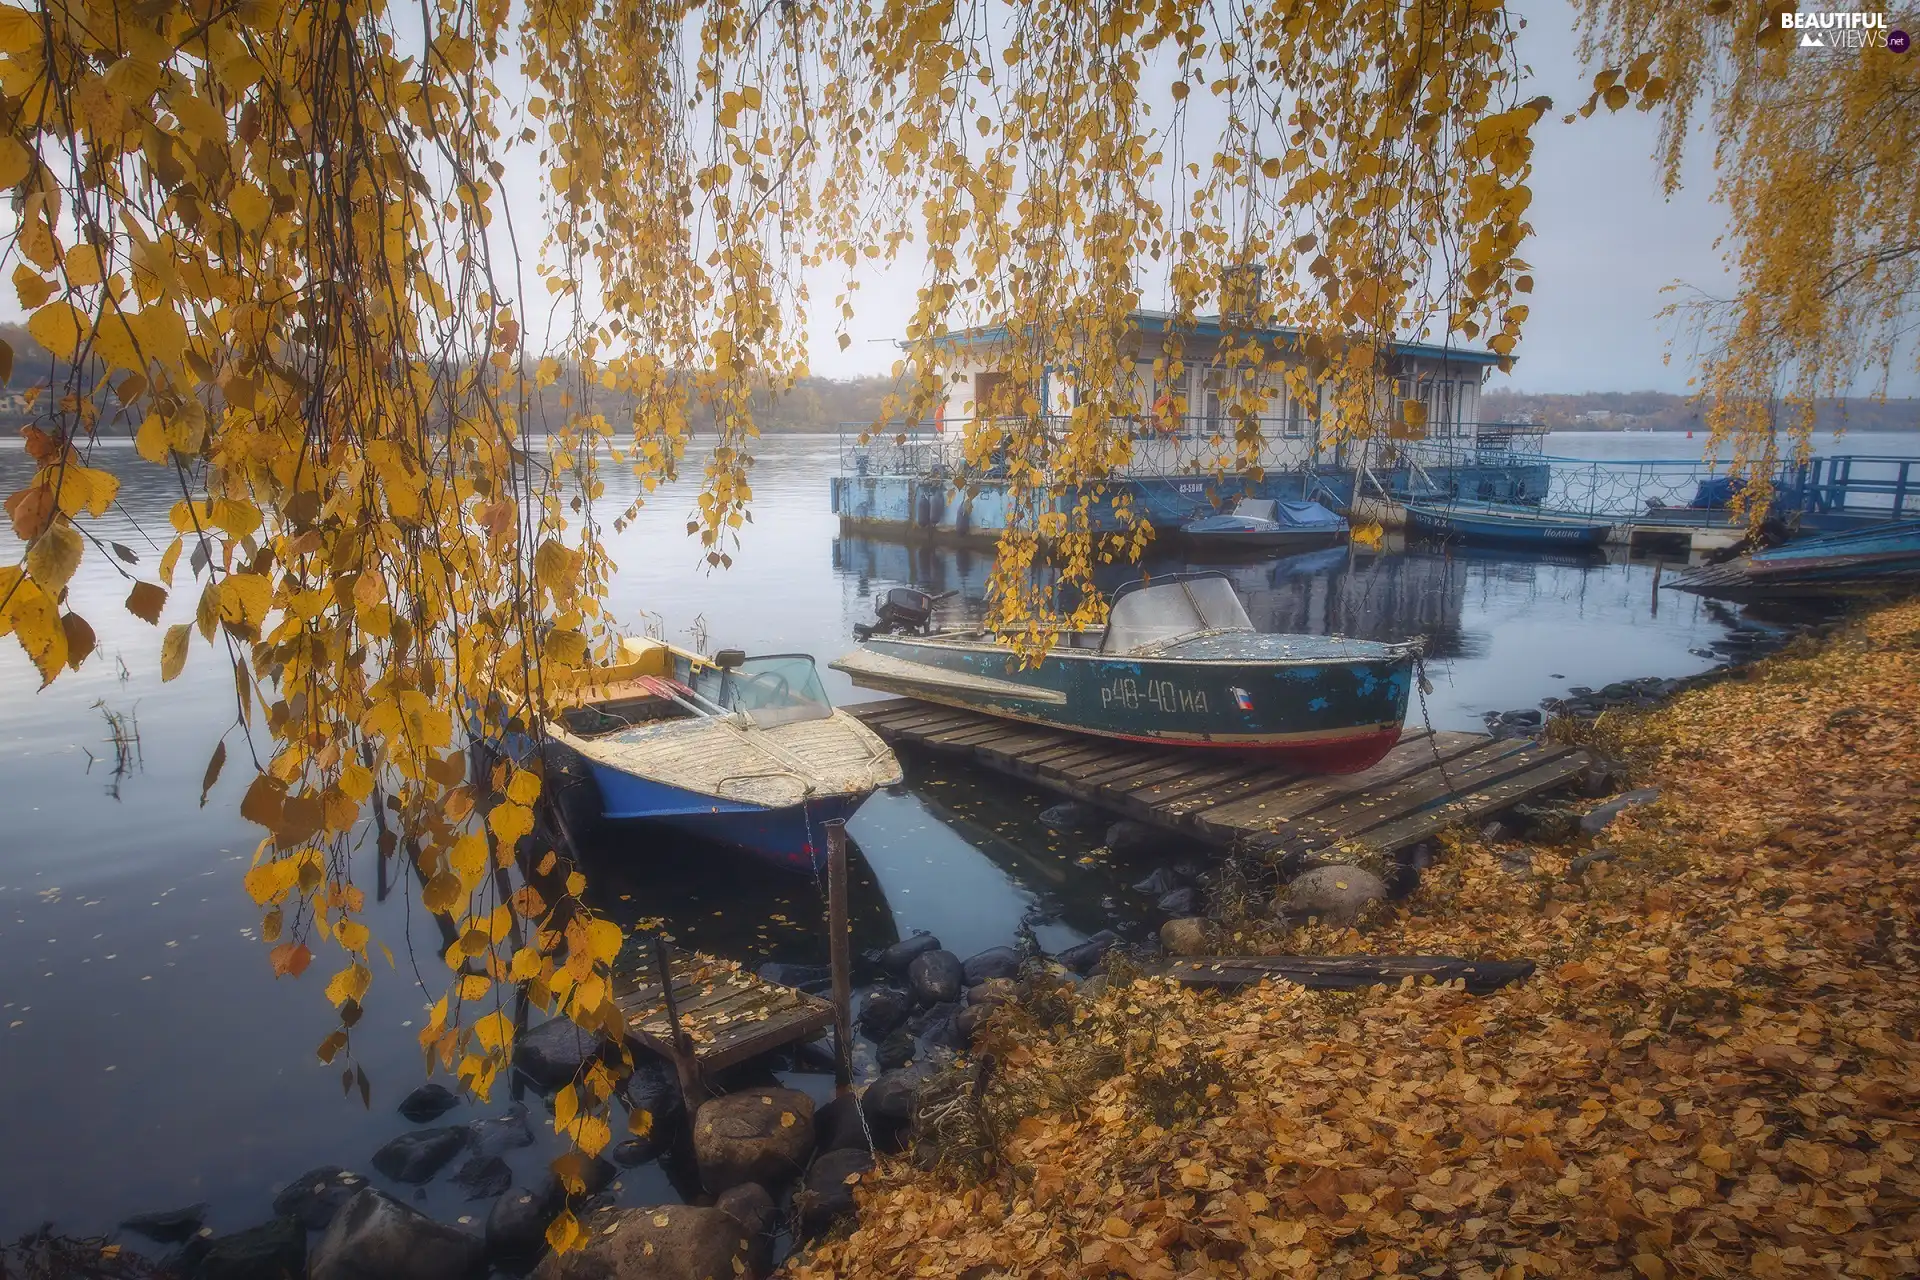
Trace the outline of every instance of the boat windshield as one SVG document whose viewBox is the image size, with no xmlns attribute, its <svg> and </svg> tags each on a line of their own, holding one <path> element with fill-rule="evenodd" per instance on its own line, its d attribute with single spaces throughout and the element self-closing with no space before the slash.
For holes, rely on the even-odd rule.
<svg viewBox="0 0 1920 1280">
<path fill-rule="evenodd" d="M 743 712 L 757 725 L 763 727 L 831 717 L 833 710 L 812 658 L 806 655 L 771 655 L 748 658 L 735 668 L 702 671 L 696 687 L 699 692 L 729 712 Z"/>
<path fill-rule="evenodd" d="M 1181 578 L 1122 592 L 1114 602 L 1101 650 L 1110 653 L 1136 652 L 1206 632 L 1255 630 L 1231 583 L 1223 576 L 1207 575 Z"/>
</svg>

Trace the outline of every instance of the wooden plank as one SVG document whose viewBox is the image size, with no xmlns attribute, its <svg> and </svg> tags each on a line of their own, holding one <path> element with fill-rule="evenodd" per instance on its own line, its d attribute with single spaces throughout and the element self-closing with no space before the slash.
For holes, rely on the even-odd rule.
<svg viewBox="0 0 1920 1280">
<path fill-rule="evenodd" d="M 1101 778 L 1123 766 L 1138 763 L 1153 758 L 1148 748 L 1120 745 L 1102 754 L 1064 764 L 1056 764 L 1042 771 L 1043 776 L 1051 774 L 1064 780 L 1097 786 Z"/>
<path fill-rule="evenodd" d="M 874 727 L 885 736 L 916 739 L 926 733 L 977 721 L 980 717 L 975 712 L 926 704 L 921 704 L 925 709 L 913 716 L 889 721 L 884 725 Z"/>
<path fill-rule="evenodd" d="M 977 743 L 989 741 L 996 736 L 1004 736 L 1006 732 L 1005 722 L 973 717 L 969 722 L 950 728 L 922 735 L 920 740 L 924 746 L 954 749 L 973 746 Z"/>
<path fill-rule="evenodd" d="M 1229 760 L 1209 760 L 1204 768 L 1128 793 L 1122 805 L 1126 810 L 1149 820 L 1168 802 L 1197 791 L 1246 776 L 1269 775 L 1274 770 L 1271 762 L 1239 757 Z"/>
<path fill-rule="evenodd" d="M 1400 742 L 1372 767 L 1352 774 L 1334 775 L 1289 787 L 1279 794 L 1260 793 L 1193 815 L 1201 829 L 1221 828 L 1224 836 L 1247 830 L 1267 831 L 1357 793 L 1378 792 L 1435 766 L 1436 758 L 1447 762 L 1464 757 L 1488 741 L 1483 734 L 1446 733 Z"/>
<path fill-rule="evenodd" d="M 1271 763 L 1265 771 L 1240 777 L 1202 790 L 1191 792 L 1159 807 L 1169 816 L 1179 818 L 1206 811 L 1252 794 L 1271 791 L 1278 787 L 1294 785 L 1310 776 Z"/>
<path fill-rule="evenodd" d="M 843 709 L 865 722 L 924 707 L 926 704 L 919 700 L 905 697 L 887 697 L 846 705 Z"/>
<path fill-rule="evenodd" d="M 1394 985 L 1407 978 L 1430 978 L 1437 982 L 1463 980 L 1467 991 L 1483 995 L 1534 974 L 1534 961 L 1471 960 L 1447 956 L 1229 956 L 1175 961 L 1168 972 L 1177 980 L 1188 985 L 1235 988 L 1270 979 L 1285 981 L 1312 988 L 1350 990 L 1377 985 Z"/>
<path fill-rule="evenodd" d="M 833 1016 L 831 1006 L 823 1001 L 818 1009 L 799 1010 L 770 1019 L 765 1025 L 761 1035 L 716 1050 L 700 1059 L 703 1070 L 718 1071 L 766 1052 L 809 1037 L 832 1022 Z"/>
<path fill-rule="evenodd" d="M 1002 721 L 1001 727 L 1005 737 L 992 743 L 991 749 L 995 754 L 1011 760 L 1022 759 L 1055 747 L 1064 746 L 1073 736 L 1063 731 L 1041 726 L 1026 725 L 1012 721 Z"/>
<path fill-rule="evenodd" d="M 1084 735 L 1069 733 L 1063 731 L 1060 736 L 1062 740 L 1056 745 L 1021 754 L 1019 761 L 1023 766 L 1037 766 L 1052 760 L 1075 754 L 1086 749 L 1089 741 Z"/>
<path fill-rule="evenodd" d="M 1164 754 L 1154 752 L 1132 765 L 1115 768 L 1111 771 L 1089 779 L 1100 787 L 1103 793 L 1116 793 L 1124 791 L 1126 783 L 1138 776 L 1148 773 L 1157 772 L 1164 768 Z"/>
<path fill-rule="evenodd" d="M 1478 791 L 1365 832 L 1358 837 L 1363 842 L 1385 851 L 1401 848 L 1432 835 L 1446 827 L 1471 822 L 1532 796 L 1583 776 L 1591 761 L 1584 751 L 1576 751 Z"/>
<path fill-rule="evenodd" d="M 1279 834 L 1296 847 L 1315 847 L 1359 837 L 1375 828 L 1390 825 L 1433 808 L 1469 799 L 1493 784 L 1536 769 L 1571 752 L 1572 748 L 1525 748 L 1500 755 L 1487 748 L 1485 758 L 1471 756 L 1461 763 L 1475 762 L 1444 777 L 1437 768 L 1389 794 L 1356 797 L 1310 815 Z"/>
</svg>

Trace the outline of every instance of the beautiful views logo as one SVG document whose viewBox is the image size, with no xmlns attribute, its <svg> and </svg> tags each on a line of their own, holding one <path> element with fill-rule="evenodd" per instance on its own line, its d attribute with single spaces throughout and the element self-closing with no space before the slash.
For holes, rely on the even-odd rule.
<svg viewBox="0 0 1920 1280">
<path fill-rule="evenodd" d="M 1782 12 L 1777 16 L 1781 29 L 1799 32 L 1798 44 L 1802 48 L 1853 50 L 1883 47 L 1893 52 L 1905 52 L 1910 43 L 1906 32 L 1892 30 L 1885 12 L 1856 12 Z"/>
</svg>

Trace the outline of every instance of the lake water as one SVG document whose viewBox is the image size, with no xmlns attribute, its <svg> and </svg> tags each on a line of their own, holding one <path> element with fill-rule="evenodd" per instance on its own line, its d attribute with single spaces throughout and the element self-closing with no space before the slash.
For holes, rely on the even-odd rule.
<svg viewBox="0 0 1920 1280">
<path fill-rule="evenodd" d="M 275 1189 L 317 1164 L 367 1170 L 371 1150 L 408 1127 L 392 1107 L 424 1077 L 414 1033 L 431 995 L 416 985 L 405 938 L 431 981 L 443 974 L 436 937 L 404 886 L 368 912 L 376 934 L 394 946 L 399 967 L 378 973 L 353 1043 L 375 1091 L 369 1111 L 312 1052 L 334 1022 L 316 979 L 274 981 L 255 933 L 259 917 L 240 882 L 258 836 L 236 813 L 248 775 L 240 736 L 229 738 L 229 767 L 203 808 L 198 787 L 208 756 L 233 717 L 230 677 L 199 647 L 179 681 L 158 681 L 158 631 L 123 611 L 127 582 L 93 554 L 72 586 L 73 604 L 99 631 L 97 655 L 46 691 L 13 640 L 0 641 L 0 1081 L 0 1239 L 51 1219 L 74 1231 L 104 1230 L 129 1213 L 207 1200 L 220 1231 L 262 1221 Z M 1532 705 L 1573 685 L 1688 673 L 1711 664 L 1694 652 L 1724 634 L 1731 613 L 1689 596 L 1654 593 L 1651 565 L 1392 550 L 1379 556 L 1334 552 L 1230 569 L 1260 627 L 1430 641 L 1428 716 L 1436 728 L 1479 728 L 1482 713 Z M 873 594 L 903 582 L 959 592 L 949 609 L 976 611 L 991 554 L 841 538 L 825 494 L 838 449 L 827 437 L 771 437 L 754 470 L 755 512 L 731 571 L 706 573 L 683 527 L 691 486 L 664 489 L 615 542 L 615 614 L 637 632 L 652 619 L 670 640 L 833 657 L 850 646 L 850 625 L 871 616 Z M 1011 941 L 1023 918 L 1052 949 L 1116 921 L 1146 928 L 1146 902 L 1127 887 L 1149 868 L 1086 858 L 1097 838 L 1059 838 L 1036 821 L 1049 797 L 953 767 L 910 763 L 907 786 L 873 798 L 855 818 L 857 948 L 926 928 L 961 955 Z M 602 859 L 592 890 L 621 917 L 663 916 L 681 941 L 749 961 L 822 959 L 822 894 L 811 880 L 777 878 L 740 859 L 642 834 Z M 100 532 L 136 548 L 150 566 L 175 493 L 167 475 L 123 450 L 100 450 L 123 480 L 122 501 Z M 1579 457 L 1681 456 L 1698 447 L 1673 436 L 1553 435 L 1550 452 Z M 138 759 L 116 775 L 105 712 L 138 723 Z M 443 1181 L 428 1188 L 420 1206 L 447 1219 L 485 1216 Z M 622 1177 L 622 1201 L 654 1203 L 674 1193 L 650 1166 Z M 1842 452 L 1920 454 L 1920 435 L 1854 436 Z M 0 447 L 0 494 L 31 474 L 24 453 Z M 524 1182 L 548 1156 L 539 1145 L 512 1157 Z M 502 1095 L 490 1107 L 464 1106 L 445 1122 L 504 1109 Z M 0 564 L 20 553 L 0 521 Z M 632 496 L 615 476 L 607 502 L 618 509 Z M 162 624 L 191 615 L 184 590 Z M 835 696 L 857 696 L 837 673 L 825 672 Z"/>
</svg>

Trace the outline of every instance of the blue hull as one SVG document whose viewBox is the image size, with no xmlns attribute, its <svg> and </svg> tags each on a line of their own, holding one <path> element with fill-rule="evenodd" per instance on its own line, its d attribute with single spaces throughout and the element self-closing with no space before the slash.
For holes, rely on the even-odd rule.
<svg viewBox="0 0 1920 1280">
<path fill-rule="evenodd" d="M 791 870 L 804 872 L 824 869 L 826 854 L 824 823 L 850 817 L 867 798 L 865 794 L 824 796 L 802 804 L 774 809 L 722 799 L 648 780 L 589 762 L 602 802 L 602 815 L 606 820 L 655 822 L 711 842 L 738 848 L 764 861 Z"/>
<path fill-rule="evenodd" d="M 1406 510 L 1409 527 L 1416 532 L 1441 539 L 1522 547 L 1591 549 L 1603 546 L 1611 533 L 1612 523 L 1578 516 L 1556 517 L 1550 514 L 1527 511 L 1472 510 L 1456 507 L 1425 507 L 1408 504 Z"/>
</svg>

